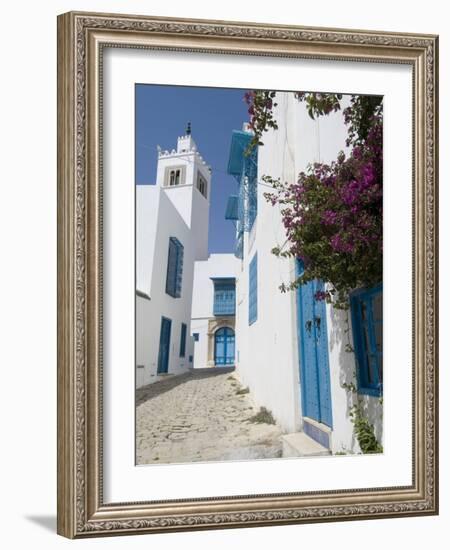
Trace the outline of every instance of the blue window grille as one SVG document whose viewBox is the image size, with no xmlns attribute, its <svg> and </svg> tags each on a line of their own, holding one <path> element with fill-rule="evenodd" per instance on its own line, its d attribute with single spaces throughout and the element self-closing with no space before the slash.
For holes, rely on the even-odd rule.
<svg viewBox="0 0 450 550">
<path fill-rule="evenodd" d="M 187 325 L 184 323 L 182 323 L 181 326 L 180 349 L 180 357 L 185 357 L 186 345 L 186 341 Z"/>
<path fill-rule="evenodd" d="M 249 156 L 245 158 L 244 165 L 244 174 L 245 180 L 243 184 L 247 201 L 247 218 L 246 223 L 249 231 L 251 230 L 257 215 L 257 149 L 255 148 Z"/>
<path fill-rule="evenodd" d="M 381 396 L 383 383 L 383 312 L 382 285 L 369 289 L 363 289 L 353 292 L 350 298 L 354 345 L 357 364 L 357 370 L 358 392 L 362 394 Z"/>
<path fill-rule="evenodd" d="M 249 297 L 248 295 L 249 303 L 249 325 L 253 324 L 257 319 L 258 308 L 257 305 L 257 254 L 256 252 L 250 263 L 249 268 Z"/>
<path fill-rule="evenodd" d="M 195 341 L 199 341 L 199 333 L 193 333 L 194 342 Z"/>
<path fill-rule="evenodd" d="M 213 314 L 216 316 L 235 316 L 235 278 L 221 278 L 219 279 L 213 279 L 214 285 L 214 297 Z"/>
<path fill-rule="evenodd" d="M 242 131 L 233 131 L 230 150 L 228 166 L 228 173 L 235 177 L 238 183 L 238 195 L 232 195 L 227 206 L 226 219 L 231 219 L 236 221 L 236 230 L 237 239 L 235 253 L 237 257 L 242 258 L 242 248 L 243 232 L 250 231 L 255 221 L 257 214 L 257 147 L 253 148 L 251 152 L 247 154 L 247 150 L 253 136 L 251 133 Z"/>
<path fill-rule="evenodd" d="M 182 281 L 183 266 L 184 246 L 174 237 L 170 237 L 169 241 L 168 262 L 167 266 L 166 289 L 166 293 L 175 298 L 181 297 Z"/>
</svg>

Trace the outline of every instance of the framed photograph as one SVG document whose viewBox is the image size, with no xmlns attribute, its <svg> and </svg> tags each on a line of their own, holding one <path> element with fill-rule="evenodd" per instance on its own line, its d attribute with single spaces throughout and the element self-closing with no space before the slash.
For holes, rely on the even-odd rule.
<svg viewBox="0 0 450 550">
<path fill-rule="evenodd" d="M 73 12 L 58 17 L 58 533 L 71 538 L 111 535 L 438 514 L 437 211 L 438 37 L 429 35 Z"/>
</svg>

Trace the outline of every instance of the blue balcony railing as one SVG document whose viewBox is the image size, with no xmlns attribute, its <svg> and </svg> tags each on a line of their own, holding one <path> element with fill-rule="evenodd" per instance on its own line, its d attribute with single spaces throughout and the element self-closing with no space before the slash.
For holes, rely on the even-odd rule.
<svg viewBox="0 0 450 550">
<path fill-rule="evenodd" d="M 229 279 L 213 279 L 214 285 L 214 295 L 213 314 L 216 316 L 234 316 L 236 307 L 235 288 L 235 281 L 234 277 Z"/>
</svg>

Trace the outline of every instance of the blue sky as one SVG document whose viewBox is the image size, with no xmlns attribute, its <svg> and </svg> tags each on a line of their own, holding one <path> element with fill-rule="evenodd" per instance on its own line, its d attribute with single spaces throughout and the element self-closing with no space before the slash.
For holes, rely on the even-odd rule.
<svg viewBox="0 0 450 550">
<path fill-rule="evenodd" d="M 237 182 L 226 173 L 232 130 L 241 129 L 243 123 L 248 121 L 247 107 L 242 98 L 246 90 L 232 89 L 136 84 L 136 185 L 155 184 L 157 157 L 157 144 L 164 149 L 176 148 L 177 137 L 185 133 L 187 122 L 191 122 L 192 134 L 201 155 L 212 168 L 212 180 L 209 237 L 209 253 L 233 252 L 235 232 L 233 223 L 224 219 L 226 204 L 229 195 L 236 192 Z"/>
</svg>

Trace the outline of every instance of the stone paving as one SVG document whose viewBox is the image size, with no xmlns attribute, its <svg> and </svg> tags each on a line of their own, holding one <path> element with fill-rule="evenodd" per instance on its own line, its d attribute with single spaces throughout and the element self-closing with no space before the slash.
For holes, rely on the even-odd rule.
<svg viewBox="0 0 450 550">
<path fill-rule="evenodd" d="M 277 425 L 265 423 L 253 423 L 248 420 L 260 410 L 253 403 L 249 393 L 238 393 L 244 390 L 230 369 L 212 368 L 193 371 L 180 375 L 169 377 L 150 385 L 140 388 L 136 392 L 136 458 L 137 464 L 235 460 L 262 458 L 273 458 L 281 456 L 281 430 Z"/>
</svg>

